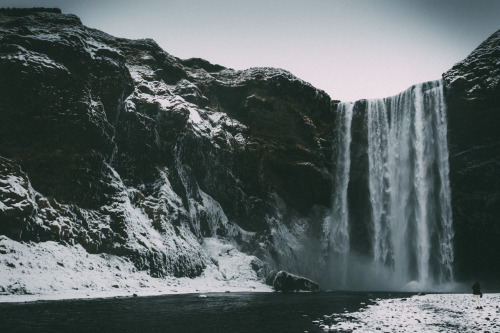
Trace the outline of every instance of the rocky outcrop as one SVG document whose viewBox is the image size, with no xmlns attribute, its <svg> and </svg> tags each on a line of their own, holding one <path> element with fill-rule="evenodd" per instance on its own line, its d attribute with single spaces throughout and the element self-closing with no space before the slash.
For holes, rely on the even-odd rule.
<svg viewBox="0 0 500 333">
<path fill-rule="evenodd" d="M 455 267 L 460 277 L 472 279 L 481 277 L 494 280 L 500 275 L 500 263 L 497 258 L 500 251 L 500 224 L 498 218 L 500 214 L 500 62 L 500 31 L 497 31 L 464 60 L 458 63 L 443 75 L 447 88 L 448 120 L 449 126 L 448 137 L 450 156 L 450 178 L 452 191 L 453 217 L 455 232 L 455 250 L 456 262 Z"/>
<path fill-rule="evenodd" d="M 154 276 L 198 276 L 211 261 L 201 247 L 204 237 L 213 236 L 227 237 L 245 251 L 255 253 L 273 265 L 293 267 L 294 261 L 285 264 L 284 257 L 293 258 L 295 240 L 307 236 L 309 228 L 303 221 L 299 230 L 296 221 L 311 220 L 328 208 L 331 188 L 331 155 L 332 103 L 327 95 L 283 70 L 264 68 L 236 71 L 198 59 L 180 60 L 166 53 L 152 40 L 129 40 L 117 38 L 84 26 L 75 15 L 62 15 L 57 9 L 0 10 L 0 154 L 1 180 L 0 232 L 17 241 L 56 241 L 67 245 L 80 244 L 90 253 L 106 253 L 128 257 L 142 270 L 147 270 Z"/>
<path fill-rule="evenodd" d="M 289 273 L 284 271 L 279 271 L 276 275 L 273 281 L 273 287 L 275 291 L 287 292 L 306 291 L 311 291 L 315 292 L 319 291 L 319 285 L 316 283 L 308 279 L 295 275 Z"/>
<path fill-rule="evenodd" d="M 127 40 L 85 27 L 76 16 L 63 14 L 54 9 L 2 10 L 0 16 L 0 233 L 14 240 L 36 242 L 53 241 L 69 246 L 78 244 L 91 254 L 109 254 L 129 258 L 139 270 L 146 270 L 153 276 L 197 276 L 212 262 L 203 247 L 205 237 L 225 237 L 243 251 L 256 255 L 273 269 L 283 269 L 316 279 L 323 275 L 328 244 L 324 231 L 324 222 L 331 209 L 334 161 L 338 148 L 335 143 L 339 127 L 335 116 L 337 105 L 329 96 L 283 70 L 270 68 L 254 68 L 238 72 L 197 58 L 181 60 L 165 52 L 152 40 Z M 499 252 L 498 206 L 499 134 L 499 36 L 497 32 L 465 60 L 446 73 L 451 175 L 455 231 L 457 271 L 498 274 L 500 270 L 494 255 Z M 366 189 L 368 164 L 361 110 L 354 110 L 351 185 L 348 190 L 349 201 L 368 207 Z M 351 209 L 352 213 L 352 248 L 362 253 L 368 252 L 367 211 Z"/>
</svg>

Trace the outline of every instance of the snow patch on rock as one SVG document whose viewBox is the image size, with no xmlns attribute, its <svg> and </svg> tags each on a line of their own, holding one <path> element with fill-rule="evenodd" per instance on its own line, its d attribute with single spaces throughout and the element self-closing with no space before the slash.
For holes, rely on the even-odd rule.
<svg viewBox="0 0 500 333">
<path fill-rule="evenodd" d="M 169 277 L 153 278 L 145 271 L 139 271 L 129 259 L 109 254 L 88 254 L 81 245 L 64 246 L 55 242 L 27 243 L 17 242 L 0 235 L 0 302 L 10 302 L 31 301 L 43 299 L 91 298 L 100 297 L 171 294 L 176 293 L 239 292 L 244 291 L 271 292 L 271 288 L 265 285 L 252 267 L 255 257 L 242 254 L 230 244 L 215 238 L 206 238 L 203 246 L 212 259 L 213 264 L 208 266 L 201 276 L 193 279 Z"/>
<path fill-rule="evenodd" d="M 27 67 L 33 68 L 36 72 L 41 72 L 44 70 L 59 70 L 69 74 L 68 69 L 63 65 L 53 60 L 46 55 L 42 53 L 27 50 L 23 47 L 15 45 L 17 46 L 10 46 L 16 49 L 15 52 L 9 53 L 4 53 L 0 55 L 0 59 L 13 64 L 20 64 L 24 67 L 29 68 Z"/>
</svg>

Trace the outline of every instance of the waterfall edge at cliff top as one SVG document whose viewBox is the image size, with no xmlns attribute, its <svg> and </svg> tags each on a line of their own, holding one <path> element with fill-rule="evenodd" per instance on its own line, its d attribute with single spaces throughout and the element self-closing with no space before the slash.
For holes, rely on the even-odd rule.
<svg viewBox="0 0 500 333">
<path fill-rule="evenodd" d="M 398 95 L 382 99 L 359 100 L 353 103 L 341 103 L 338 108 L 340 114 L 352 109 L 350 116 L 359 119 L 339 122 L 338 134 L 345 139 L 336 142 L 351 145 L 352 149 L 340 145 L 336 159 L 337 168 L 334 172 L 334 179 L 340 179 L 333 190 L 332 209 L 330 230 L 344 230 L 347 234 L 341 241 L 348 240 L 348 244 L 337 244 L 339 237 L 330 237 L 331 249 L 342 249 L 348 264 L 331 266 L 332 271 L 343 271 L 347 284 L 342 288 L 355 289 L 424 289 L 429 290 L 453 281 L 453 235 L 447 137 L 447 119 L 442 80 L 437 80 L 414 85 Z M 359 230 L 365 230 L 368 237 L 360 237 Z M 352 151 L 357 147 L 357 153 Z"/>
</svg>

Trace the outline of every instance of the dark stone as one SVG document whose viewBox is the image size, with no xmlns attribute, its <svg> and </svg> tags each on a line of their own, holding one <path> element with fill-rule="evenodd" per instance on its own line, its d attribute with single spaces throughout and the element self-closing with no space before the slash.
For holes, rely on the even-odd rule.
<svg viewBox="0 0 500 333">
<path fill-rule="evenodd" d="M 32 8 L 0 8 L 0 14 L 3 13 L 13 16 L 19 16 L 31 14 L 36 13 L 51 13 L 60 14 L 62 13 L 60 9 L 58 8 L 51 8 L 36 7 Z"/>
<path fill-rule="evenodd" d="M 278 272 L 274 270 L 272 270 L 266 275 L 265 279 L 265 283 L 270 286 L 273 286 L 273 283 L 276 276 Z"/>
<path fill-rule="evenodd" d="M 455 234 L 454 240 L 455 260 L 455 268 L 458 278 L 462 280 L 478 278 L 495 281 L 500 274 L 500 262 L 497 257 L 500 252 L 500 224 L 497 219 L 500 214 L 500 84 L 500 51 L 500 31 L 497 31 L 484 42 L 465 59 L 443 74 L 443 78 L 446 83 L 446 98 L 448 109 L 448 138 L 450 158 L 450 180 L 452 191 L 452 203 Z"/>
<path fill-rule="evenodd" d="M 316 283 L 306 278 L 291 274 L 287 272 L 283 271 L 279 271 L 276 275 L 273 282 L 273 287 L 275 291 L 287 292 L 304 291 L 310 291 L 315 292 L 319 291 L 319 285 Z"/>
<path fill-rule="evenodd" d="M 200 68 L 205 70 L 210 73 L 211 72 L 219 72 L 227 68 L 224 67 L 216 64 L 212 64 L 206 60 L 199 58 L 189 58 L 191 59 L 180 60 L 180 61 L 184 66 L 194 68 Z"/>
</svg>

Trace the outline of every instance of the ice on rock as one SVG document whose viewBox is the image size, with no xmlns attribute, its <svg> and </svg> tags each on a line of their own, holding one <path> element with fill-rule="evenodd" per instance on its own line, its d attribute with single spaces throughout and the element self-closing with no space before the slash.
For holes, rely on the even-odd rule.
<svg viewBox="0 0 500 333">
<path fill-rule="evenodd" d="M 62 64 L 57 62 L 50 58 L 45 54 L 27 50 L 20 46 L 14 46 L 18 49 L 16 53 L 4 53 L 0 54 L 0 59 L 5 60 L 9 62 L 16 63 L 20 63 L 24 66 L 34 68 L 35 71 L 50 70 L 56 70 L 66 72 L 64 73 L 69 74 L 69 70 Z"/>
<path fill-rule="evenodd" d="M 168 277 L 158 278 L 151 277 L 146 271 L 139 271 L 129 259 L 108 254 L 89 254 L 80 245 L 66 246 L 53 242 L 31 243 L 27 244 L 16 242 L 4 236 L 0 236 L 0 287 L 5 291 L 0 294 L 0 302 L 10 302 L 29 301 L 41 299 L 59 299 L 143 295 L 152 295 L 176 293 L 185 293 L 235 291 L 271 292 L 271 288 L 264 285 L 250 265 L 254 257 L 241 253 L 230 244 L 214 238 L 206 238 L 203 246 L 211 256 L 218 259 L 220 268 L 212 265 L 206 269 L 202 276 L 193 279 Z M 18 266 L 24 267 L 19 271 Z"/>
<path fill-rule="evenodd" d="M 196 124 L 200 124 L 202 122 L 202 118 L 201 118 L 199 113 L 196 109 L 192 108 L 189 108 L 189 118 L 192 122 Z"/>
</svg>

